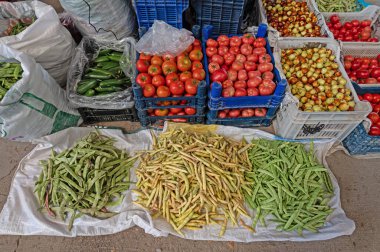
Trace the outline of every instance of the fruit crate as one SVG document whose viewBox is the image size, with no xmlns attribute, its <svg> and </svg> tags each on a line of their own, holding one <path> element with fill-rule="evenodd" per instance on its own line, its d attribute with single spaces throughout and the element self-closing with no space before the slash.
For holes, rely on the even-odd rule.
<svg viewBox="0 0 380 252">
<path fill-rule="evenodd" d="M 342 24 L 342 25 L 346 22 L 354 20 L 358 20 L 360 21 L 368 19 L 372 21 L 371 27 L 372 29 L 372 36 L 370 37 L 375 37 L 379 39 L 380 41 L 380 7 L 373 5 L 372 5 L 360 12 L 347 13 L 325 13 L 327 12 L 322 13 L 324 17 L 326 22 L 328 22 L 329 21 L 331 16 L 335 14 L 339 17 Z M 362 44 L 366 46 L 377 45 L 375 46 L 380 46 L 380 42 L 340 42 L 344 45 L 355 45 Z M 331 34 L 332 38 L 334 38 L 334 36 L 331 32 L 329 29 L 329 31 Z"/>
<path fill-rule="evenodd" d="M 304 112 L 298 109 L 298 100 L 289 93 L 287 93 L 281 105 L 273 124 L 276 134 L 282 137 L 292 139 L 327 139 L 334 138 L 341 142 L 359 123 L 361 123 L 371 111 L 371 106 L 366 102 L 360 101 L 341 62 L 337 60 L 342 75 L 347 81 L 346 87 L 351 90 L 356 104 L 354 111 L 334 112 Z M 334 40 L 326 38 L 305 38 L 301 40 L 287 39 L 279 40 L 275 49 L 274 55 L 277 65 L 282 72 L 281 63 L 281 50 L 283 49 L 313 47 L 325 47 L 332 50 L 338 60 L 340 57 L 340 46 L 338 42 Z"/>
<path fill-rule="evenodd" d="M 375 43 L 345 43 L 343 44 L 342 45 L 342 50 L 341 61 L 343 64 L 344 60 L 344 56 L 351 55 L 354 57 L 361 57 L 376 58 L 379 54 L 380 56 L 380 46 Z M 375 86 L 380 88 L 380 83 L 378 84 L 358 84 L 362 87 L 371 87 Z"/>
<path fill-rule="evenodd" d="M 145 27 L 150 28 L 155 20 L 160 20 L 164 21 L 174 27 L 179 28 L 183 28 L 183 20 L 182 15 L 185 10 L 189 7 L 189 0 L 135 0 L 135 6 L 139 27 Z"/>
<path fill-rule="evenodd" d="M 133 108 L 115 110 L 113 109 L 102 109 L 82 108 L 78 108 L 78 110 L 80 114 L 83 119 L 84 123 L 89 124 L 98 122 L 119 121 L 128 121 L 137 122 L 138 118 L 135 107 L 131 107 Z"/>
<path fill-rule="evenodd" d="M 297 2 L 306 2 L 309 9 L 309 10 L 315 14 L 318 20 L 317 24 L 321 27 L 321 33 L 323 36 L 332 38 L 333 36 L 326 24 L 324 16 L 319 12 L 315 2 L 313 1 L 315 0 L 294 0 Z M 259 11 L 260 13 L 259 21 L 261 22 L 269 25 L 267 18 L 266 10 L 265 9 L 262 0 L 258 0 Z M 277 39 L 271 36 L 273 34 L 268 34 L 270 35 L 269 39 L 271 42 L 275 40 Z M 290 38 L 302 39 L 303 37 L 297 38 L 299 37 L 292 37 Z M 275 30 L 273 27 L 269 26 L 269 29 L 274 30 Z M 281 37 L 281 34 L 277 35 Z"/>
<path fill-rule="evenodd" d="M 194 8 L 196 15 L 196 24 L 202 27 L 205 25 L 211 25 L 214 27 L 213 31 L 213 35 L 226 34 L 235 34 L 240 33 L 240 25 L 243 13 L 244 8 L 245 0 L 192 0 L 190 5 Z"/>
<path fill-rule="evenodd" d="M 346 149 L 351 155 L 363 155 L 376 154 L 380 153 L 380 136 L 372 136 L 368 134 L 365 128 L 363 123 L 360 123 L 343 141 L 343 145 Z M 355 83 L 352 83 L 358 95 L 362 95 L 365 93 L 375 93 L 380 94 L 380 87 L 376 87 L 364 88 Z"/>
<path fill-rule="evenodd" d="M 269 126 L 284 96 L 286 87 L 287 86 L 286 81 L 281 79 L 279 71 L 276 67 L 270 45 L 266 36 L 267 32 L 267 25 L 262 24 L 258 27 L 253 29 L 256 37 L 262 37 L 266 39 L 266 46 L 267 52 L 271 57 L 274 68 L 273 72 L 274 74 L 274 80 L 277 85 L 274 94 L 269 96 L 253 96 L 231 97 L 221 97 L 222 88 L 220 84 L 216 83 L 212 83 L 210 87 L 210 74 L 208 68 L 208 62 L 206 54 L 206 41 L 210 38 L 217 38 L 217 35 L 213 35 L 213 27 L 208 25 L 203 27 L 202 32 L 202 48 L 205 56 L 203 61 L 205 66 L 207 87 L 209 87 L 208 98 L 209 98 L 208 105 L 209 110 L 207 116 L 207 123 L 212 124 L 232 125 L 244 127 L 263 126 Z M 229 118 L 218 118 L 218 111 L 223 109 L 246 108 L 258 108 L 260 107 L 266 108 L 268 109 L 266 117 Z M 228 36 L 230 37 L 235 36 L 230 34 Z M 240 37 L 242 34 L 238 34 Z"/>
</svg>

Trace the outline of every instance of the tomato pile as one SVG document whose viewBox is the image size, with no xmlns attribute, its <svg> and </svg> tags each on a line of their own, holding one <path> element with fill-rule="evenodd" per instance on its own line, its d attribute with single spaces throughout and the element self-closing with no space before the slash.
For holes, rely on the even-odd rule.
<svg viewBox="0 0 380 252">
<path fill-rule="evenodd" d="M 243 108 L 239 109 L 225 109 L 218 112 L 218 118 L 224 119 L 225 118 L 232 118 L 245 117 L 243 118 L 250 117 L 262 117 L 266 116 L 267 110 L 266 108 Z"/>
<path fill-rule="evenodd" d="M 356 58 L 351 55 L 346 55 L 344 58 L 344 66 L 347 73 L 351 80 L 359 83 L 360 84 L 373 84 L 380 83 L 380 54 L 375 58 L 370 58 L 364 57 L 362 58 L 358 57 Z"/>
<path fill-rule="evenodd" d="M 281 37 L 322 37 L 321 30 L 320 26 L 318 24 L 318 20 L 316 16 L 308 7 L 306 1 L 282 0 L 263 0 L 263 4 L 266 11 L 268 22 L 271 26 L 281 33 Z"/>
<path fill-rule="evenodd" d="M 371 125 L 369 133 L 369 135 L 378 136 L 380 136 L 380 94 L 376 94 L 366 93 L 364 95 L 360 96 L 359 97 L 360 100 L 367 101 L 371 103 L 372 108 L 372 112 L 367 116 L 371 121 Z"/>
<path fill-rule="evenodd" d="M 255 39 L 252 34 L 246 34 L 241 37 L 235 36 L 230 38 L 225 35 L 220 35 L 216 40 L 212 39 L 208 39 L 206 43 L 207 47 L 206 52 L 209 62 L 208 69 L 211 75 L 211 81 L 220 83 L 222 86 L 222 97 L 245 96 L 267 96 L 273 94 L 276 88 L 272 71 L 275 68 L 271 62 L 271 58 L 266 49 L 266 41 L 263 37 Z"/>
<path fill-rule="evenodd" d="M 371 28 L 371 20 L 365 20 L 361 21 L 357 20 L 353 20 L 350 22 L 346 22 L 342 24 L 338 15 L 332 15 L 330 18 L 330 22 L 327 22 L 327 26 L 334 35 L 335 39 L 343 41 L 351 41 L 374 42 L 380 42 L 377 38 L 371 36 L 372 29 Z"/>
<path fill-rule="evenodd" d="M 198 84 L 205 79 L 206 74 L 202 62 L 203 56 L 200 41 L 196 39 L 183 53 L 176 57 L 168 54 L 162 56 L 141 54 L 136 64 L 136 67 L 139 73 L 136 78 L 136 82 L 143 88 L 143 93 L 144 97 L 157 97 L 161 98 L 170 97 L 196 96 L 198 89 Z M 153 116 L 193 115 L 195 115 L 197 109 L 190 107 L 184 109 L 180 108 L 162 109 L 148 110 L 148 115 Z M 156 105 L 166 106 L 175 105 L 186 105 L 188 101 L 185 100 L 181 101 L 168 101 L 160 102 Z"/>
</svg>

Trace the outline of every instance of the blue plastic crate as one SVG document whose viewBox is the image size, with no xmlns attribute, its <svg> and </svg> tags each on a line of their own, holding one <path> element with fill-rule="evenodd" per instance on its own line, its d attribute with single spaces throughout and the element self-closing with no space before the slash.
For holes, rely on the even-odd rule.
<svg viewBox="0 0 380 252">
<path fill-rule="evenodd" d="M 200 124 L 204 123 L 205 119 L 205 107 L 197 107 L 197 113 L 194 115 L 185 115 L 165 116 L 149 116 L 146 110 L 142 111 L 138 111 L 138 117 L 140 121 L 140 123 L 143 127 L 147 127 L 159 123 L 157 124 L 163 125 L 164 121 L 183 118 L 184 119 L 186 119 L 186 123 L 199 124 Z"/>
<path fill-rule="evenodd" d="M 196 14 L 196 24 L 202 27 L 205 25 L 211 25 L 215 28 L 213 30 L 213 35 L 224 34 L 236 34 L 240 32 L 240 28 L 241 18 L 243 14 L 244 5 L 245 1 L 243 0 L 194 0 L 191 2 Z"/>
<path fill-rule="evenodd" d="M 353 130 L 347 138 L 343 140 L 343 145 L 348 151 L 351 155 L 364 155 L 374 153 L 380 153 L 380 136 L 370 136 L 366 131 L 364 127 L 363 123 L 361 123 Z M 371 87 L 367 88 L 361 87 L 357 84 L 353 83 L 354 88 L 358 95 L 362 95 L 365 93 L 376 93 L 380 94 L 380 87 Z"/>
<path fill-rule="evenodd" d="M 210 87 L 210 74 L 208 70 L 208 62 L 206 54 L 206 43 L 207 39 L 212 38 L 216 39 L 218 35 L 213 35 L 212 31 L 213 27 L 211 26 L 204 26 L 202 30 L 202 48 L 205 56 L 203 61 L 206 72 L 206 81 L 209 89 L 208 94 L 209 99 L 208 104 L 209 109 L 208 116 L 208 121 L 219 122 L 225 122 L 225 125 L 234 125 L 230 123 L 238 118 L 227 118 L 223 119 L 217 118 L 218 110 L 238 108 L 254 108 L 263 107 L 268 109 L 267 116 L 270 118 L 274 116 L 284 97 L 287 84 L 286 80 L 281 79 L 278 69 L 275 67 L 273 55 L 271 50 L 269 42 L 266 36 L 267 32 L 267 25 L 263 24 L 260 24 L 256 37 L 262 37 L 266 39 L 266 48 L 268 53 L 271 57 L 274 68 L 273 72 L 275 77 L 274 80 L 277 85 L 274 94 L 269 96 L 256 96 L 230 97 L 226 98 L 221 96 L 222 88 L 220 84 L 214 82 Z M 245 120 L 248 125 L 252 125 L 252 120 L 261 121 L 255 118 L 239 118 L 240 126 Z M 228 34 L 229 37 L 236 36 L 233 34 Z M 268 124 L 268 120 L 266 120 L 265 123 Z M 271 121 L 269 120 L 269 125 Z M 256 124 L 255 126 L 260 126 Z M 241 36 L 242 34 L 237 35 Z"/>
<path fill-rule="evenodd" d="M 139 27 L 145 27 L 150 28 L 155 20 L 161 20 L 177 28 L 183 28 L 183 24 L 182 15 L 185 10 L 189 7 L 189 0 L 135 0 L 135 6 Z"/>
<path fill-rule="evenodd" d="M 243 127 L 241 128 L 250 127 L 267 127 L 271 125 L 272 121 L 274 118 L 274 116 L 257 117 L 245 118 L 225 118 L 223 119 L 211 117 L 209 113 L 207 116 L 207 124 L 214 124 L 230 126 Z"/>
</svg>

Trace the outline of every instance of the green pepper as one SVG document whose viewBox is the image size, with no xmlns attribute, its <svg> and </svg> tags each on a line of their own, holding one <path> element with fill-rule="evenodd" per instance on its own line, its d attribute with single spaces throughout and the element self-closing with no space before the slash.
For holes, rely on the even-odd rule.
<svg viewBox="0 0 380 252">
<path fill-rule="evenodd" d="M 90 97 L 95 95 L 95 90 L 94 89 L 90 89 L 86 91 L 84 95 L 85 96 L 89 96 Z"/>
<path fill-rule="evenodd" d="M 102 49 L 104 50 L 100 50 L 99 55 L 99 56 L 103 56 L 107 55 L 112 52 L 112 49 Z"/>
<path fill-rule="evenodd" d="M 106 75 L 111 76 L 113 75 L 112 72 L 110 72 L 106 70 L 95 68 L 89 68 L 90 71 L 96 74 Z"/>
<path fill-rule="evenodd" d="M 111 78 L 111 76 L 109 75 L 98 74 L 92 73 L 88 73 L 90 74 L 86 74 L 85 77 L 86 78 L 95 79 L 106 80 Z"/>
<path fill-rule="evenodd" d="M 99 84 L 100 87 L 106 87 L 115 86 L 119 86 L 125 84 L 129 84 L 131 83 L 130 79 L 124 78 L 126 79 L 113 79 L 101 81 Z"/>
<path fill-rule="evenodd" d="M 77 87 L 77 93 L 82 95 L 86 93 L 89 90 L 94 88 L 98 86 L 97 80 L 93 80 L 91 81 L 90 81 L 84 84 Z"/>
<path fill-rule="evenodd" d="M 110 56 L 102 56 L 97 58 L 93 61 L 97 63 L 101 62 L 105 62 L 110 60 L 109 57 Z"/>
<path fill-rule="evenodd" d="M 109 60 L 116 61 L 116 62 L 120 62 L 121 58 L 121 54 L 120 56 L 118 55 L 111 55 L 107 56 Z"/>
</svg>

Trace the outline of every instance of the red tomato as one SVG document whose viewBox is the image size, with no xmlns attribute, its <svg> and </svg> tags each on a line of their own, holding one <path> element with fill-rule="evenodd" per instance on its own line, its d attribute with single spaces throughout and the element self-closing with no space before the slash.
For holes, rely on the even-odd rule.
<svg viewBox="0 0 380 252">
<path fill-rule="evenodd" d="M 367 19 L 368 20 L 364 20 L 360 22 L 361 27 L 364 27 L 362 28 L 369 26 L 371 26 L 372 21 Z"/>
<path fill-rule="evenodd" d="M 263 54 L 265 55 L 260 55 L 259 58 L 259 63 L 269 63 L 271 62 L 271 58 L 269 54 Z"/>
<path fill-rule="evenodd" d="M 273 94 L 275 90 L 276 86 L 276 84 L 272 81 L 268 83 L 266 82 L 267 83 L 261 83 L 259 86 L 259 92 L 261 96 L 267 96 Z M 262 81 L 264 82 L 264 80 Z"/>
<path fill-rule="evenodd" d="M 198 87 L 199 81 L 196 79 L 188 79 L 187 81 L 186 79 L 185 85 L 185 89 L 187 93 L 192 95 L 196 95 Z"/>
<path fill-rule="evenodd" d="M 378 104 L 373 107 L 373 112 L 378 113 L 379 115 L 380 111 L 380 104 Z"/>
<path fill-rule="evenodd" d="M 210 38 L 210 40 L 209 38 L 206 42 L 207 47 L 218 47 L 218 42 L 215 40 Z"/>
<path fill-rule="evenodd" d="M 149 69 L 150 64 L 148 60 L 140 59 L 136 62 L 136 67 L 139 72 L 142 73 L 147 73 L 148 71 L 148 67 Z"/>
<path fill-rule="evenodd" d="M 225 97 L 230 97 L 234 96 L 235 92 L 235 91 L 234 87 L 228 87 L 222 90 L 222 96 Z"/>
<path fill-rule="evenodd" d="M 377 38 L 370 38 L 369 37 L 368 42 L 379 42 L 379 39 Z"/>
<path fill-rule="evenodd" d="M 269 71 L 272 71 L 273 69 L 273 64 L 271 63 L 263 63 L 258 65 L 258 70 L 262 73 Z"/>
<path fill-rule="evenodd" d="M 235 70 L 231 69 L 227 71 L 228 79 L 232 81 L 236 81 L 237 79 L 238 72 Z"/>
<path fill-rule="evenodd" d="M 272 72 L 268 71 L 269 72 L 265 72 L 262 74 L 262 78 L 264 79 L 273 80 L 274 78 L 274 74 Z"/>
<path fill-rule="evenodd" d="M 156 91 L 155 87 L 151 84 L 146 84 L 143 89 L 143 93 L 144 97 L 152 97 L 154 96 Z"/>
<path fill-rule="evenodd" d="M 225 80 L 222 85 L 223 90 L 224 89 L 228 87 L 233 87 L 234 85 L 232 80 Z"/>
<path fill-rule="evenodd" d="M 183 111 L 183 109 L 181 108 L 170 108 L 170 112 L 174 115 L 178 113 Z"/>
<path fill-rule="evenodd" d="M 170 92 L 174 95 L 181 95 L 183 94 L 185 90 L 185 86 L 184 85 L 181 81 L 176 81 L 178 82 L 172 82 L 174 83 L 170 84 L 170 88 L 169 86 Z"/>
<path fill-rule="evenodd" d="M 239 88 L 243 88 L 244 90 L 247 86 L 247 85 L 246 81 L 238 80 L 240 81 L 236 81 L 233 86 L 234 86 L 235 90 L 237 90 Z"/>
<path fill-rule="evenodd" d="M 223 56 L 229 52 L 229 50 L 227 46 L 220 46 L 217 50 L 219 55 L 222 56 Z"/>
<path fill-rule="evenodd" d="M 373 102 L 373 94 L 369 93 L 367 93 L 363 95 L 363 99 L 370 102 Z"/>
<path fill-rule="evenodd" d="M 173 72 L 174 73 L 169 73 L 166 77 L 166 85 L 169 86 L 173 83 L 179 81 L 179 77 L 178 74 Z"/>
<path fill-rule="evenodd" d="M 354 57 L 351 55 L 348 55 L 344 56 L 344 61 L 350 61 L 350 62 L 354 60 Z"/>
<path fill-rule="evenodd" d="M 165 61 L 162 65 L 162 70 L 165 76 L 166 75 L 167 75 L 171 73 L 176 73 L 177 71 L 177 67 L 175 63 L 173 61 L 169 60 L 170 61 Z"/>
<path fill-rule="evenodd" d="M 247 55 L 248 55 L 252 54 L 253 50 L 253 47 L 251 45 L 247 44 L 243 44 L 240 48 L 242 54 Z"/>
<path fill-rule="evenodd" d="M 185 56 L 181 55 L 183 56 L 178 56 L 177 59 L 177 64 L 178 70 L 182 72 L 187 71 L 191 69 L 192 63 L 189 57 L 187 56 Z"/>
<path fill-rule="evenodd" d="M 242 80 L 244 81 L 248 79 L 247 71 L 243 69 L 244 70 L 239 70 L 238 73 L 238 80 Z"/>
<path fill-rule="evenodd" d="M 160 97 L 166 97 L 170 96 L 170 91 L 168 87 L 166 86 L 159 86 L 157 89 L 157 96 Z"/>
<path fill-rule="evenodd" d="M 254 109 L 248 108 L 246 109 L 242 109 L 241 114 L 242 117 L 253 117 L 255 114 Z"/>
<path fill-rule="evenodd" d="M 195 39 L 193 43 L 194 46 L 200 46 L 201 44 L 200 40 L 196 39 Z"/>
<path fill-rule="evenodd" d="M 235 55 L 231 53 L 228 53 L 224 55 L 224 60 L 226 65 L 230 65 L 234 62 L 236 57 L 235 56 Z"/>
<path fill-rule="evenodd" d="M 374 78 L 376 78 L 380 77 L 380 67 L 379 67 L 372 69 L 370 73 L 370 76 Z"/>
<path fill-rule="evenodd" d="M 192 73 L 194 79 L 200 80 L 198 81 L 204 80 L 206 75 L 205 70 L 201 69 L 195 69 Z"/>
<path fill-rule="evenodd" d="M 136 82 L 142 87 L 143 87 L 147 84 L 151 84 L 152 82 L 152 77 L 147 73 L 141 73 L 139 74 L 138 74 L 136 78 Z"/>
<path fill-rule="evenodd" d="M 263 117 L 266 116 L 267 110 L 266 108 L 255 108 L 255 116 L 259 117 Z"/>
<path fill-rule="evenodd" d="M 374 126 L 373 125 L 370 129 L 369 134 L 372 135 L 376 136 L 380 136 L 380 127 Z"/>
<path fill-rule="evenodd" d="M 179 80 L 183 82 L 187 81 L 187 80 L 192 78 L 192 73 L 189 71 L 184 71 L 186 72 L 182 72 L 179 77 Z"/>
<path fill-rule="evenodd" d="M 356 77 L 360 79 L 365 79 L 369 77 L 370 72 L 367 70 L 358 70 L 356 74 Z"/>
<path fill-rule="evenodd" d="M 353 20 L 352 19 L 351 23 L 354 27 L 358 27 L 360 24 L 359 20 L 355 20 L 357 19 Z"/>
<path fill-rule="evenodd" d="M 215 72 L 216 70 L 220 69 L 220 65 L 218 63 L 214 62 L 210 62 L 208 66 L 208 69 L 211 74 Z"/>
<path fill-rule="evenodd" d="M 236 61 L 243 63 L 246 62 L 247 59 L 245 55 L 241 54 L 237 54 L 239 55 L 236 55 Z"/>
<path fill-rule="evenodd" d="M 244 61 L 244 66 L 245 70 L 249 71 L 253 71 L 257 70 L 257 64 L 255 62 L 251 61 L 246 61 L 245 63 Z"/>
<path fill-rule="evenodd" d="M 217 39 L 217 40 L 219 44 L 219 46 L 228 46 L 229 44 L 229 40 L 228 36 L 224 35 L 220 35 Z"/>
<path fill-rule="evenodd" d="M 238 61 L 234 61 L 232 64 L 231 69 L 237 71 L 242 70 L 244 67 L 242 62 Z"/>
<path fill-rule="evenodd" d="M 369 31 L 365 31 L 363 30 L 359 35 L 359 39 L 362 41 L 366 41 L 371 37 L 371 33 Z"/>
<path fill-rule="evenodd" d="M 155 109 L 154 113 L 156 117 L 157 116 L 167 116 L 169 112 L 169 110 L 167 109 Z"/>
<path fill-rule="evenodd" d="M 192 50 L 189 55 L 190 59 L 194 61 L 198 60 L 199 61 L 203 59 L 203 54 L 201 50 Z"/>
<path fill-rule="evenodd" d="M 253 87 L 249 87 L 247 90 L 247 95 L 250 96 L 259 96 L 259 90 L 257 88 Z"/>
<path fill-rule="evenodd" d="M 150 61 L 152 57 L 153 56 L 143 53 L 141 53 L 139 57 L 139 59 L 143 60 L 147 60 Z"/>
<path fill-rule="evenodd" d="M 169 54 L 164 54 L 162 57 L 164 61 L 170 61 L 175 62 L 175 57 L 173 55 Z"/>
<path fill-rule="evenodd" d="M 228 78 L 227 73 L 227 71 L 223 69 L 218 69 L 220 70 L 216 70 L 211 76 L 211 80 L 214 82 L 221 82 L 221 83 L 227 79 Z"/>
<path fill-rule="evenodd" d="M 367 117 L 371 120 L 372 124 L 375 124 L 380 121 L 380 118 L 379 114 L 375 113 L 376 112 L 371 112 Z"/>
<path fill-rule="evenodd" d="M 230 46 L 233 47 L 238 47 L 240 46 L 242 42 L 240 37 L 236 36 L 234 36 L 230 38 Z"/>
<path fill-rule="evenodd" d="M 233 53 L 232 54 L 236 55 L 240 53 L 240 48 L 238 47 L 230 47 L 229 52 L 229 53 Z"/>
<path fill-rule="evenodd" d="M 162 86 L 165 85 L 165 78 L 161 75 L 155 75 L 152 79 L 152 84 L 156 87 Z"/>
<path fill-rule="evenodd" d="M 330 22 L 334 24 L 339 22 L 340 20 L 338 16 L 338 15 L 335 14 L 330 17 Z"/>
<path fill-rule="evenodd" d="M 249 71 L 248 74 L 248 78 L 252 78 L 258 76 L 256 77 L 261 77 L 261 75 L 262 75 L 260 71 Z"/>
<path fill-rule="evenodd" d="M 247 56 L 247 61 L 251 61 L 256 63 L 257 61 L 258 63 L 258 55 L 256 54 L 252 54 Z"/>
<path fill-rule="evenodd" d="M 378 82 L 377 79 L 373 78 L 368 78 L 364 80 L 364 83 L 369 84 L 376 84 Z"/>
<path fill-rule="evenodd" d="M 199 61 L 193 61 L 192 64 L 191 70 L 193 71 L 197 69 L 203 69 L 203 64 Z"/>
<path fill-rule="evenodd" d="M 373 94 L 372 104 L 373 103 L 377 104 L 380 103 L 380 94 Z"/>
<path fill-rule="evenodd" d="M 245 44 L 251 44 L 251 45 L 253 44 L 255 39 L 254 38 L 252 34 L 246 33 L 248 34 L 244 34 L 242 38 L 242 42 Z"/>
<path fill-rule="evenodd" d="M 261 78 L 257 76 L 256 76 L 252 78 L 250 78 L 247 82 L 247 86 L 250 88 L 255 88 L 259 87 L 259 86 L 262 82 L 263 81 L 262 78 Z"/>
<path fill-rule="evenodd" d="M 218 49 L 215 47 L 207 47 L 206 50 L 206 55 L 209 57 L 218 53 Z"/>
<path fill-rule="evenodd" d="M 239 117 L 240 115 L 240 109 L 231 109 L 228 114 L 229 117 L 234 118 Z"/>
<path fill-rule="evenodd" d="M 253 44 L 254 48 L 265 47 L 266 45 L 266 40 L 263 38 L 256 38 L 256 39 Z"/>
<path fill-rule="evenodd" d="M 222 118 L 223 119 L 227 117 L 227 113 L 224 111 L 219 111 L 218 114 L 218 118 Z"/>
<path fill-rule="evenodd" d="M 245 88 L 237 88 L 236 87 L 234 96 L 247 96 L 247 92 Z"/>
<path fill-rule="evenodd" d="M 259 47 L 261 48 L 254 48 L 253 50 L 253 54 L 260 55 L 265 54 L 266 53 L 266 49 L 263 47 Z"/>
<path fill-rule="evenodd" d="M 162 70 L 160 66 L 158 65 L 150 65 L 148 69 L 148 74 L 152 75 L 150 76 L 160 75 L 162 74 Z"/>
<path fill-rule="evenodd" d="M 350 70 L 352 66 L 352 62 L 350 61 L 344 61 L 344 66 L 345 70 Z"/>
<path fill-rule="evenodd" d="M 157 65 L 161 66 L 163 62 L 163 60 L 160 56 L 156 56 L 156 55 L 152 57 L 151 60 L 151 64 L 153 65 Z"/>
<path fill-rule="evenodd" d="M 222 56 L 218 55 L 213 55 L 210 60 L 211 62 L 215 62 L 219 64 L 219 65 L 223 65 L 224 63 L 224 58 Z"/>
<path fill-rule="evenodd" d="M 196 109 L 191 107 L 186 107 L 184 110 L 184 112 L 188 115 L 192 115 L 196 114 Z"/>
</svg>

